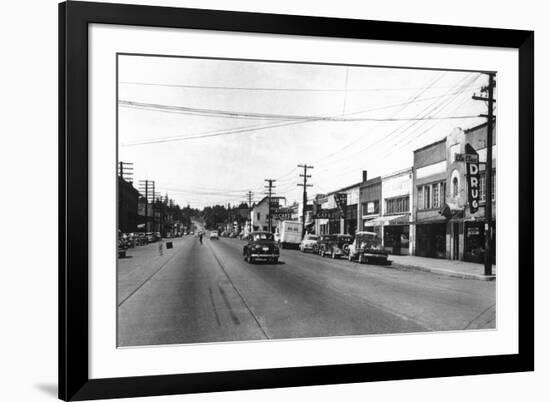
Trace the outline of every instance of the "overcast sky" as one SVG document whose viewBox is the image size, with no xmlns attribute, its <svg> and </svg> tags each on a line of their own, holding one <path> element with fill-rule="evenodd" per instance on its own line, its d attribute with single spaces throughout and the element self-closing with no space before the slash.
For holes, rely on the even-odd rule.
<svg viewBox="0 0 550 402">
<path fill-rule="evenodd" d="M 286 196 L 289 203 L 301 199 L 297 164 L 313 165 L 308 196 L 333 191 L 361 180 L 361 170 L 367 170 L 369 178 L 412 166 L 412 150 L 444 137 L 455 127 L 467 128 L 483 122 L 484 118 L 472 117 L 487 112 L 485 103 L 471 100 L 471 95 L 487 82 L 487 76 L 478 73 L 366 67 L 162 57 L 119 56 L 119 160 L 134 163 L 134 181 L 147 179 L 155 181 L 157 190 L 183 205 L 201 208 L 210 205 L 242 202 L 248 189 L 253 191 L 255 201 L 263 197 L 265 178 L 277 179 L 277 195 Z"/>
</svg>

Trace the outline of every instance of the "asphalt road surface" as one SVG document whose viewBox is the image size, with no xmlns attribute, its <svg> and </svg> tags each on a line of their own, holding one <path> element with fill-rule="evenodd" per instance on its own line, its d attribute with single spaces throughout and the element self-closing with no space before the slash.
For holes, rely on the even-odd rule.
<svg viewBox="0 0 550 402">
<path fill-rule="evenodd" d="M 202 245 L 197 237 L 188 236 L 173 240 L 173 249 L 160 248 L 158 242 L 128 250 L 128 258 L 118 260 L 118 346 L 126 346 L 193 343 L 349 335 L 376 334 L 495 328 L 495 282 L 489 282 L 445 277 L 430 273 L 395 269 L 390 267 L 352 263 L 346 260 L 334 260 L 292 250 L 282 250 L 279 264 L 247 264 L 242 257 L 243 242 L 236 239 L 204 240 Z"/>
</svg>

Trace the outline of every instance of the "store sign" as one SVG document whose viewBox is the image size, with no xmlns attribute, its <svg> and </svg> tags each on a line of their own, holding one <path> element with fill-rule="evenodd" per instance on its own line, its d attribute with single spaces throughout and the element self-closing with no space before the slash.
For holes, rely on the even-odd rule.
<svg viewBox="0 0 550 402">
<path fill-rule="evenodd" d="M 480 189 L 479 170 L 479 159 L 477 151 L 469 144 L 466 144 L 465 149 L 466 155 L 470 155 L 469 160 L 471 161 L 475 160 L 477 162 L 466 162 L 467 177 L 468 189 L 468 201 L 470 208 L 470 212 L 473 214 L 477 212 L 479 208 Z"/>
<path fill-rule="evenodd" d="M 316 219 L 340 219 L 342 216 L 342 212 L 337 209 L 318 209 L 314 217 Z"/>
<path fill-rule="evenodd" d="M 278 220 L 290 220 L 292 215 L 291 211 L 279 209 L 280 210 L 275 210 L 272 214 L 273 219 Z"/>
<path fill-rule="evenodd" d="M 455 162 L 477 163 L 479 163 L 479 157 L 476 152 L 476 154 L 469 154 L 467 153 L 463 154 L 457 153 L 459 154 L 455 154 Z"/>
<path fill-rule="evenodd" d="M 345 214 L 346 207 L 347 201 L 347 194 L 345 193 L 336 193 L 334 196 L 335 201 L 338 208 L 342 214 Z"/>
</svg>

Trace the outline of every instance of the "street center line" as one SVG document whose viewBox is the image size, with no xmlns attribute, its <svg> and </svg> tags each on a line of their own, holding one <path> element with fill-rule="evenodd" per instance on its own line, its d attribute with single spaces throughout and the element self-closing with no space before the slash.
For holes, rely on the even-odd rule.
<svg viewBox="0 0 550 402">
<path fill-rule="evenodd" d="M 209 242 L 206 243 L 212 253 L 215 259 L 231 285 L 235 291 L 242 301 L 244 305 L 250 314 L 253 318 L 266 339 L 271 339 L 267 332 L 260 323 L 259 319 L 252 310 L 244 297 L 241 293 L 237 288 L 231 278 L 226 271 L 224 266 L 213 249 Z"/>
</svg>

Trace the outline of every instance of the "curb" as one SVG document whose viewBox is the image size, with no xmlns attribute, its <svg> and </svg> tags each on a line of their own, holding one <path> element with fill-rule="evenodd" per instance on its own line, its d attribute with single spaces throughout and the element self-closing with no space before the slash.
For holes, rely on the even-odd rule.
<svg viewBox="0 0 550 402">
<path fill-rule="evenodd" d="M 405 265 L 396 264 L 395 261 L 391 261 L 391 265 L 386 266 L 389 268 L 392 268 L 400 270 L 415 270 L 424 272 L 428 272 L 445 276 L 463 279 L 477 280 L 486 281 L 496 281 L 496 275 L 490 275 L 490 276 L 447 270 L 446 269 L 428 268 L 423 266 Z"/>
</svg>

